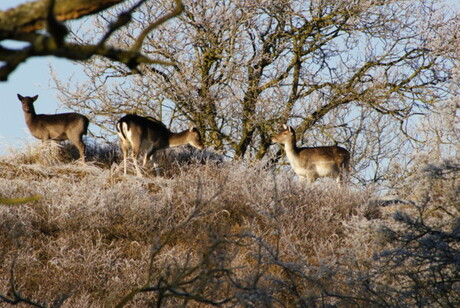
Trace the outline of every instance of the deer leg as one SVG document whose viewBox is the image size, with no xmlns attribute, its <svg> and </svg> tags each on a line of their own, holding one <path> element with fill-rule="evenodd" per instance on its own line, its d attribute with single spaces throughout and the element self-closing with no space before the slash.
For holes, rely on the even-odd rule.
<svg viewBox="0 0 460 308">
<path fill-rule="evenodd" d="M 125 176 L 127 173 L 127 159 L 129 148 L 127 143 L 122 141 L 121 143 L 121 147 L 123 154 L 124 173 Z"/>
<path fill-rule="evenodd" d="M 51 145 L 52 140 L 47 136 L 43 136 L 41 139 L 41 145 L 43 150 L 40 150 L 46 152 L 46 155 L 52 156 L 53 155 L 53 151 L 52 144 Z"/>
<path fill-rule="evenodd" d="M 142 174 L 138 165 L 138 158 L 140 149 L 138 147 L 134 147 L 132 152 L 132 156 L 136 171 L 137 175 L 137 176 L 141 177 L 142 175 Z"/>
<path fill-rule="evenodd" d="M 78 150 L 80 155 L 80 159 L 84 164 L 85 160 L 85 155 L 86 145 L 84 144 L 82 136 L 80 136 L 77 141 L 77 142 L 74 143 Z"/>
<path fill-rule="evenodd" d="M 336 181 L 339 187 L 342 187 L 343 178 L 341 174 L 339 173 L 340 174 L 336 177 Z"/>
<path fill-rule="evenodd" d="M 149 158 L 148 152 L 146 152 L 143 159 L 143 166 L 144 168 L 147 164 L 147 160 L 148 162 Z"/>
<path fill-rule="evenodd" d="M 145 162 L 146 162 L 148 158 L 148 160 L 152 160 L 153 162 L 153 166 L 153 167 L 155 171 L 157 176 L 160 176 L 158 165 L 155 161 L 153 161 L 153 157 L 154 154 L 156 150 L 153 146 L 152 148 L 147 151 L 146 154 L 145 158 Z"/>
<path fill-rule="evenodd" d="M 312 184 L 317 178 L 317 174 L 313 171 L 309 170 L 311 171 L 307 171 L 304 177 L 307 181 L 308 184 Z"/>
<path fill-rule="evenodd" d="M 142 175 L 141 171 L 138 165 L 138 162 L 139 154 L 142 148 L 142 141 L 141 136 L 140 136 L 136 134 L 132 134 L 128 133 L 127 143 L 126 146 L 128 146 L 128 142 L 132 150 L 131 157 L 132 155 L 133 162 L 136 170 L 137 176 L 141 177 Z"/>
<path fill-rule="evenodd" d="M 79 158 L 84 164 L 85 160 L 85 154 L 86 146 L 84 142 L 83 141 L 83 135 L 81 134 L 70 134 L 72 135 L 68 135 L 68 138 L 78 150 L 80 155 L 80 158 Z"/>
<path fill-rule="evenodd" d="M 338 185 L 341 187 L 345 186 L 348 176 L 348 175 L 345 169 L 343 168 L 342 167 L 339 171 L 339 175 L 338 175 L 336 180 L 337 180 Z"/>
<path fill-rule="evenodd" d="M 157 163 L 155 162 L 153 162 L 153 166 L 155 170 L 156 174 L 156 176 L 160 177 L 158 176 L 162 175 L 160 174 L 160 170 Z"/>
</svg>

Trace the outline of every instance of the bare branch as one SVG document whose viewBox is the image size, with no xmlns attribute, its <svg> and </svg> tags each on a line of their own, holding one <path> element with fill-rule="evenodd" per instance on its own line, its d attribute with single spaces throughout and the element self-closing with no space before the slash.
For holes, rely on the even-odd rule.
<svg viewBox="0 0 460 308">
<path fill-rule="evenodd" d="M 7 80 L 9 74 L 15 70 L 19 64 L 34 56 L 53 56 L 75 60 L 87 60 L 96 55 L 123 63 L 136 73 L 138 72 L 138 66 L 142 64 L 149 64 L 172 65 L 167 61 L 152 59 L 142 53 L 140 48 L 146 35 L 159 25 L 179 14 L 183 8 L 182 3 L 178 0 L 176 2 L 176 6 L 171 13 L 150 24 L 141 34 L 133 47 L 125 50 L 118 48 L 105 46 L 107 39 L 116 31 L 130 22 L 132 12 L 146 1 L 141 0 L 127 11 L 120 14 L 116 21 L 112 23 L 97 45 L 85 44 L 66 43 L 65 38 L 68 33 L 67 27 L 58 21 L 72 19 L 98 12 L 123 1 L 115 0 L 87 1 L 89 0 L 69 1 L 45 0 L 24 4 L 5 12 L 0 12 L 0 38 L 9 38 L 29 42 L 30 45 L 21 49 L 0 48 L 0 61 L 5 62 L 0 68 L 0 80 Z M 47 27 L 48 34 L 34 31 Z M 7 19 L 13 21 L 7 23 Z"/>
<path fill-rule="evenodd" d="M 0 11 L 0 39 L 15 38 L 21 35 L 45 28 L 49 9 L 50 0 L 41 0 L 33 2 L 28 2 L 6 11 Z M 97 13 L 114 5 L 126 1 L 124 0 L 61 0 L 56 2 L 54 13 L 56 20 L 61 21 L 76 19 L 92 14 Z"/>
<path fill-rule="evenodd" d="M 175 0 L 175 6 L 170 13 L 158 19 L 156 22 L 152 23 L 142 31 L 142 32 L 138 37 L 136 41 L 132 47 L 132 50 L 139 50 L 145 39 L 145 38 L 151 31 L 159 26 L 165 22 L 175 17 L 180 14 L 183 10 L 183 5 L 181 1 L 179 0 Z"/>
</svg>

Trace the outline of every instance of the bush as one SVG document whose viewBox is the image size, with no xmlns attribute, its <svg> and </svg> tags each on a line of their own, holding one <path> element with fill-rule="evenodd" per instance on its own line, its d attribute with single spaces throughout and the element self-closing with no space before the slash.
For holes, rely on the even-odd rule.
<svg viewBox="0 0 460 308">
<path fill-rule="evenodd" d="M 359 261 L 361 269 L 347 270 L 347 275 L 354 278 L 347 281 L 356 298 L 364 298 L 375 305 L 385 307 L 460 307 L 460 190 L 460 165 L 457 160 L 432 164 L 420 157 L 410 176 L 396 193 L 402 198 L 411 201 L 394 205 L 386 218 L 374 229 L 379 232 L 373 248 L 374 252 L 373 258 Z"/>
<path fill-rule="evenodd" d="M 163 170 L 167 177 L 151 177 L 147 171 L 145 177 L 123 176 L 115 162 L 109 167 L 105 163 L 40 165 L 18 157 L 6 157 L 0 161 L 4 176 L 0 181 L 0 195 L 14 199 L 39 195 L 43 197 L 31 203 L 0 205 L 0 301 L 58 307 L 145 306 L 279 306 L 312 307 L 353 306 L 400 307 L 415 306 L 446 307 L 458 305 L 459 215 L 459 165 L 453 162 L 429 166 L 421 164 L 397 193 L 399 198 L 411 201 L 384 207 L 374 207 L 375 194 L 371 189 L 341 188 L 332 181 L 323 181 L 310 185 L 300 182 L 289 172 L 274 172 L 259 164 L 210 160 L 204 163 L 193 158 L 197 153 L 176 150 L 175 170 Z M 101 149 L 97 157 L 115 157 Z"/>
<path fill-rule="evenodd" d="M 346 230 L 342 223 L 354 215 L 360 215 L 363 195 L 339 188 L 329 183 L 309 187 L 283 173 L 277 175 L 259 166 L 250 166 L 242 162 L 225 163 L 221 162 L 195 163 L 190 164 L 179 168 L 175 176 L 168 179 L 163 177 L 124 177 L 120 174 L 91 165 L 65 165 L 39 168 L 35 165 L 17 164 L 3 164 L 10 170 L 7 177 L 0 180 L 0 194 L 13 198 L 39 194 L 43 199 L 26 205 L 2 206 L 0 213 L 2 245 L 1 294 L 10 294 L 12 264 L 16 289 L 22 297 L 48 303 L 65 297 L 63 306 L 111 306 L 123 299 L 134 289 L 136 294 L 128 303 L 137 307 L 157 302 L 168 306 L 186 302 L 192 306 L 201 304 L 244 305 L 264 303 L 268 305 L 292 301 L 303 301 L 304 292 L 311 289 L 315 295 L 321 289 L 306 278 L 297 281 L 304 273 L 303 267 L 317 264 L 337 256 L 336 248 Z M 21 177 L 14 176 L 21 169 Z"/>
</svg>

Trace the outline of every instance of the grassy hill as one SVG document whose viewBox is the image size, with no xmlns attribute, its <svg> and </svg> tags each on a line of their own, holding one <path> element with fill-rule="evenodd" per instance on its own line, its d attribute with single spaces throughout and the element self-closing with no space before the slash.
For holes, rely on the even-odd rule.
<svg viewBox="0 0 460 308">
<path fill-rule="evenodd" d="M 17 305 L 21 307 L 173 307 L 177 306 L 202 307 L 212 306 L 233 307 L 384 307 L 425 306 L 454 307 L 460 304 L 460 279 L 459 161 L 429 166 L 421 162 L 396 194 L 407 201 L 383 207 L 371 187 L 337 187 L 335 183 L 326 181 L 312 185 L 301 183 L 290 172 L 273 170 L 243 162 L 223 162 L 208 153 L 203 157 L 184 148 L 166 151 L 162 156 L 162 177 L 147 169 L 145 177 L 124 176 L 120 167 L 116 148 L 90 145 L 89 162 L 85 165 L 75 161 L 73 151 L 67 147 L 48 149 L 31 145 L 0 158 L 0 299 L 1 305 Z M 28 202 L 14 202 L 31 196 Z"/>
</svg>

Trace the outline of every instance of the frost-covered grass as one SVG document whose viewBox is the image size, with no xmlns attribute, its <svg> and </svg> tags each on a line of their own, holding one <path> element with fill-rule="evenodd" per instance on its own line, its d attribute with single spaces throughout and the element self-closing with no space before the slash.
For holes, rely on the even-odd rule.
<svg viewBox="0 0 460 308">
<path fill-rule="evenodd" d="M 27 300 L 42 306 L 82 307 L 123 306 L 136 307 L 185 305 L 190 307 L 217 306 L 291 307 L 322 306 L 446 306 L 458 304 L 458 256 L 459 246 L 458 169 L 447 177 L 438 177 L 422 168 L 413 174 L 419 184 L 401 188 L 400 197 L 414 202 L 376 209 L 371 201 L 376 198 L 372 189 L 337 187 L 333 181 L 308 185 L 300 182 L 289 173 L 279 172 L 243 162 L 225 162 L 208 153 L 199 153 L 182 148 L 160 153 L 162 176 L 157 177 L 152 170 L 144 170 L 145 177 L 123 176 L 119 154 L 113 146 L 97 148 L 94 144 L 89 150 L 89 162 L 85 165 L 51 151 L 37 155 L 35 146 L 1 157 L 0 196 L 14 198 L 41 195 L 40 200 L 23 204 L 0 204 L 0 293 L 4 301 L 22 301 L 21 306 L 27 307 Z M 436 259 L 418 264 L 417 256 L 427 256 L 427 250 Z M 417 198 L 431 187 L 436 189 L 422 200 Z M 410 277 L 418 278 L 415 287 Z M 407 234 L 420 235 L 411 240 Z M 443 242 L 434 246 L 432 239 Z M 397 210 L 407 213 L 394 215 Z"/>
</svg>

